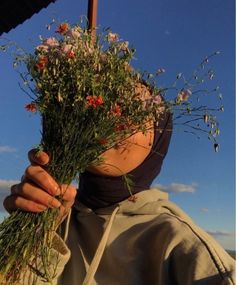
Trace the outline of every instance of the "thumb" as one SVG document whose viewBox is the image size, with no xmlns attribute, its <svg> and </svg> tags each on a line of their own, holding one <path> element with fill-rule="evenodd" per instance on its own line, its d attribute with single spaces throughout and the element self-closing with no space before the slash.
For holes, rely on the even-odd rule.
<svg viewBox="0 0 236 285">
<path fill-rule="evenodd" d="M 28 158 L 31 163 L 31 164 L 35 164 L 43 166 L 44 165 L 48 164 L 49 160 L 49 156 L 46 152 L 40 151 L 36 149 L 33 149 L 28 152 Z"/>
</svg>

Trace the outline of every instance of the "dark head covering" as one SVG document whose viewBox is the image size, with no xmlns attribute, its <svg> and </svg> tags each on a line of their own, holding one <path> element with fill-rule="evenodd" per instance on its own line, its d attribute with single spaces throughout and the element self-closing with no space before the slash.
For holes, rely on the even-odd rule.
<svg viewBox="0 0 236 285">
<path fill-rule="evenodd" d="M 111 205 L 122 201 L 130 196 L 130 194 L 125 184 L 122 176 L 104 176 L 86 171 L 80 175 L 79 188 L 77 196 L 78 200 L 88 207 L 93 209 L 110 206 Z M 132 191 L 132 194 L 148 189 L 153 181 L 160 172 L 163 161 L 168 149 L 172 132 L 172 116 L 168 113 L 164 113 L 157 124 L 154 129 L 154 139 L 151 151 L 144 161 L 137 167 L 128 173 L 134 184 Z"/>
</svg>

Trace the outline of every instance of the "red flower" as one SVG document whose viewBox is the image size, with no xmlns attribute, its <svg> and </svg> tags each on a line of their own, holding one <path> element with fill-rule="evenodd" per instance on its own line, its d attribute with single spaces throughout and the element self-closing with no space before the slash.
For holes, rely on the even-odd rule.
<svg viewBox="0 0 236 285">
<path fill-rule="evenodd" d="M 138 197 L 134 195 L 131 195 L 128 199 L 128 201 L 135 203 L 137 201 Z"/>
<path fill-rule="evenodd" d="M 94 104 L 94 100 L 93 96 L 88 95 L 86 98 L 87 102 L 88 107 L 89 106 L 93 106 Z"/>
<path fill-rule="evenodd" d="M 48 62 L 48 58 L 45 56 L 41 56 L 43 57 L 40 57 L 38 61 L 35 65 L 35 67 L 39 70 L 37 71 L 42 71 L 46 66 Z"/>
<path fill-rule="evenodd" d="M 121 111 L 121 107 L 119 105 L 115 104 L 111 109 L 111 113 L 115 116 L 120 117 L 122 113 Z"/>
<path fill-rule="evenodd" d="M 57 30 L 55 31 L 58 33 L 63 34 L 69 30 L 69 24 L 65 22 L 66 23 L 61 23 Z"/>
<path fill-rule="evenodd" d="M 32 112 L 33 112 L 33 113 L 37 111 L 36 104 L 34 103 L 30 103 L 26 105 L 25 108 L 27 111 Z"/>
<path fill-rule="evenodd" d="M 101 138 L 99 141 L 99 144 L 104 145 L 106 145 L 108 142 L 109 141 L 105 138 Z"/>
<path fill-rule="evenodd" d="M 67 57 L 70 59 L 74 59 L 75 57 L 75 52 L 71 50 L 71 52 L 70 50 L 67 54 Z"/>
<path fill-rule="evenodd" d="M 114 129 L 116 132 L 123 131 L 125 130 L 126 126 L 123 124 L 118 124 L 120 125 L 116 125 Z"/>
<path fill-rule="evenodd" d="M 97 96 L 96 103 L 97 106 L 104 104 L 104 101 L 102 96 Z"/>
<path fill-rule="evenodd" d="M 89 106 L 93 106 L 91 107 L 95 108 L 99 106 L 104 104 L 104 101 L 102 96 L 90 96 L 90 95 L 86 97 L 88 107 Z"/>
</svg>

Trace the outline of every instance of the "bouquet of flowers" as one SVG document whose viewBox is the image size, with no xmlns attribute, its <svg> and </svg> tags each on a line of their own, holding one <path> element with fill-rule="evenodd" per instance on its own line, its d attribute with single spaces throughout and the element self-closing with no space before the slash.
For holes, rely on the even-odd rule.
<svg viewBox="0 0 236 285">
<path fill-rule="evenodd" d="M 57 29 L 55 37 L 41 38 L 41 44 L 37 46 L 32 54 L 22 53 L 16 56 L 15 64 L 23 63 L 25 70 L 21 75 L 25 85 L 29 88 L 31 101 L 26 107 L 27 111 L 40 113 L 42 121 L 42 139 L 37 151 L 46 151 L 50 156 L 50 162 L 46 169 L 56 180 L 60 184 L 69 184 L 90 165 L 102 163 L 101 154 L 137 132 L 148 132 L 148 123 L 153 122 L 158 123 L 163 112 L 172 112 L 174 119 L 184 118 L 185 122 L 180 123 L 195 131 L 203 131 L 213 140 L 215 147 L 218 147 L 215 136 L 219 135 L 218 122 L 211 112 L 220 108 L 211 108 L 193 103 L 200 93 L 196 88 L 204 78 L 213 76 L 209 70 L 199 77 L 199 70 L 192 75 L 190 80 L 186 80 L 180 73 L 177 77 L 177 81 L 182 79 L 183 85 L 180 89 L 176 87 L 176 83 L 170 88 L 157 88 L 154 75 L 135 71 L 130 65 L 135 51 L 129 47 L 128 42 L 121 41 L 118 35 L 107 29 L 98 35 L 95 42 L 88 31 L 79 25 L 72 27 L 67 23 L 61 23 Z M 57 264 L 51 265 L 49 259 L 52 249 L 53 238 L 58 226 L 57 222 L 58 209 L 50 209 L 39 214 L 17 211 L 11 214 L 0 226 L 0 284 L 17 284 L 21 274 L 29 267 L 40 275 L 42 280 L 50 281 L 53 277 Z M 132 197 L 132 187 L 124 173 L 124 181 Z M 199 69 L 203 71 L 210 58 L 205 58 Z M 169 89 L 174 90 L 174 96 L 168 100 L 166 93 Z M 43 272 L 37 269 L 39 257 L 43 265 Z M 157 76 L 165 70 L 159 69 L 155 75 Z"/>
</svg>

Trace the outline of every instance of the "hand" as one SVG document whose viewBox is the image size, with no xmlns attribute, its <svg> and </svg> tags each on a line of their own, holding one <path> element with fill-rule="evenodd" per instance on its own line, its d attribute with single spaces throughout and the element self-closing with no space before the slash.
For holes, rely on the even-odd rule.
<svg viewBox="0 0 236 285">
<path fill-rule="evenodd" d="M 24 175 L 23 175 L 21 183 L 11 186 L 11 195 L 7 196 L 4 201 L 3 204 L 6 210 L 9 212 L 19 209 L 24 211 L 35 212 L 35 213 L 44 211 L 48 208 L 60 208 L 60 212 L 59 216 L 60 220 L 65 217 L 69 210 L 73 205 L 76 193 L 76 188 L 71 185 L 58 185 L 54 179 L 44 170 L 42 166 L 46 165 L 49 161 L 49 156 L 44 152 L 36 152 L 36 150 L 31 150 L 28 154 L 29 159 L 31 163 L 27 168 Z M 59 194 L 62 198 L 62 203 L 56 198 Z"/>
</svg>

